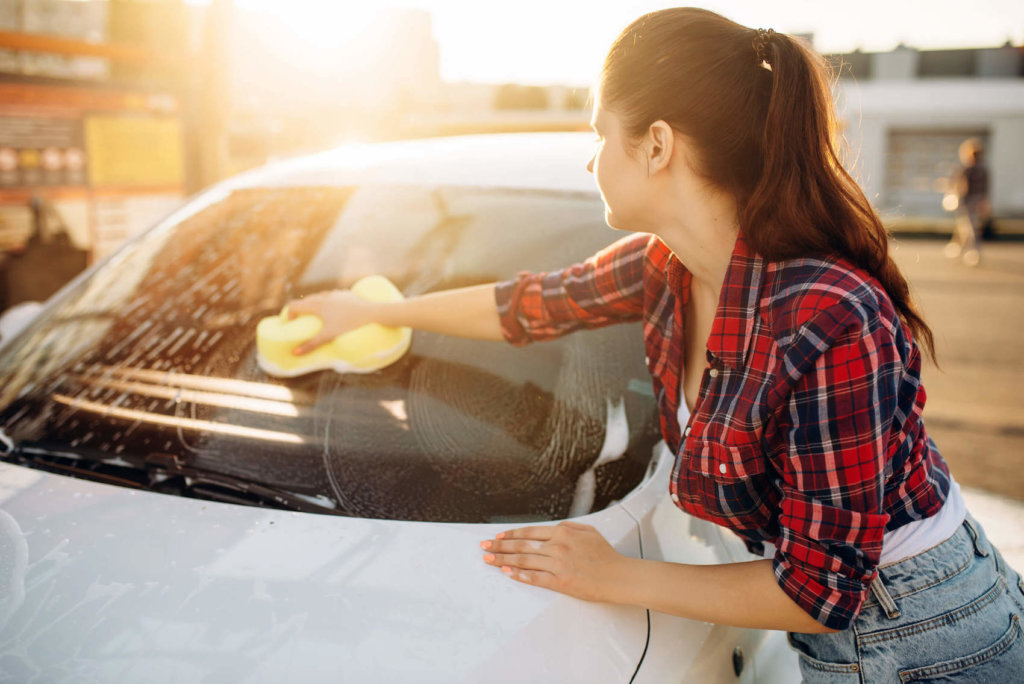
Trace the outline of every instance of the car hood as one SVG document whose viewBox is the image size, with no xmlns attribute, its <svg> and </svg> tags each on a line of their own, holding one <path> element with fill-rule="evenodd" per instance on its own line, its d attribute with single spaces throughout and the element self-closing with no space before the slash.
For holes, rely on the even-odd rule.
<svg viewBox="0 0 1024 684">
<path fill-rule="evenodd" d="M 642 609 L 586 603 L 512 581 L 480 560 L 479 541 L 510 525 L 416 523 L 304 514 L 203 501 L 110 486 L 0 463 L 0 671 L 15 681 L 253 681 L 483 681 L 628 681 L 645 651 L 648 618 Z M 595 525 L 621 552 L 639 556 L 637 524 L 622 506 L 577 519 Z"/>
</svg>

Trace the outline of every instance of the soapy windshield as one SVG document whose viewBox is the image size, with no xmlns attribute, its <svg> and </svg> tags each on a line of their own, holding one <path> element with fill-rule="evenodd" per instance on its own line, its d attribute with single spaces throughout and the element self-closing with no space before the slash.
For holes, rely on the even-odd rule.
<svg viewBox="0 0 1024 684">
<path fill-rule="evenodd" d="M 0 351 L 0 427 L 13 443 L 34 443 L 114 464 L 154 456 L 288 491 L 350 516 L 442 521 L 549 520 L 598 510 L 629 492 L 642 478 L 658 435 L 655 407 L 644 362 L 640 324 L 613 326 L 523 348 L 415 332 L 410 351 L 397 362 L 375 373 L 343 375 L 327 370 L 289 379 L 270 378 L 256 363 L 255 328 L 262 318 L 276 313 L 293 297 L 327 288 L 346 287 L 368 274 L 384 274 L 407 296 L 512 277 L 520 270 L 551 270 L 583 259 L 620 236 L 604 225 L 600 200 L 594 195 L 475 188 L 382 186 L 258 188 L 204 196 L 127 247 L 57 300 L 24 333 Z"/>
</svg>

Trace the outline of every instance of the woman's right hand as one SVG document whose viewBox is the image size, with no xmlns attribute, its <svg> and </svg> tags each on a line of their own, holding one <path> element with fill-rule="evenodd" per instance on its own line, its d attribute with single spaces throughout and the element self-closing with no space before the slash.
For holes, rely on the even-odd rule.
<svg viewBox="0 0 1024 684">
<path fill-rule="evenodd" d="M 339 335 L 372 322 L 372 305 L 348 290 L 330 290 L 309 295 L 287 303 L 288 320 L 292 320 L 298 316 L 309 314 L 319 317 L 323 322 L 323 327 L 316 335 L 293 349 L 292 353 L 297 356 L 309 353 L 318 347 L 329 342 Z"/>
</svg>

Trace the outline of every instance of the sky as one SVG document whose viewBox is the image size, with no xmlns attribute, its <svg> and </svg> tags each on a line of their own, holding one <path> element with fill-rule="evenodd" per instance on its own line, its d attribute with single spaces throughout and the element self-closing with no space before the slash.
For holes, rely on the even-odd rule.
<svg viewBox="0 0 1024 684">
<path fill-rule="evenodd" d="M 411 7 L 428 10 L 432 14 L 434 35 L 440 47 L 441 75 L 444 81 L 581 85 L 593 83 L 609 45 L 622 29 L 641 14 L 681 4 L 648 0 L 479 0 L 379 0 L 373 2 L 346 0 L 235 0 L 235 6 L 274 16 L 284 28 L 301 35 L 312 49 L 339 43 L 369 24 L 376 12 L 384 8 Z M 1024 45 L 1024 1 L 1018 0 L 755 0 L 714 0 L 699 4 L 753 28 L 769 28 L 788 33 L 813 34 L 815 47 L 822 52 L 854 51 L 886 51 L 901 43 L 917 48 L 994 47 L 1011 40 L 1014 45 Z M 189 0 L 200 4 L 209 0 Z"/>
</svg>

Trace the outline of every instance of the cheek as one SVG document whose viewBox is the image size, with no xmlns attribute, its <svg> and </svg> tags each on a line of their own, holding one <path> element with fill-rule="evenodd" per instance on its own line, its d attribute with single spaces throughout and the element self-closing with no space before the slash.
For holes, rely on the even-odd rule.
<svg viewBox="0 0 1024 684">
<path fill-rule="evenodd" d="M 603 148 L 599 148 L 595 154 L 593 165 L 593 173 L 599 189 L 604 194 L 610 190 L 611 182 L 613 179 L 613 165 L 609 159 Z"/>
<path fill-rule="evenodd" d="M 620 211 L 626 208 L 622 204 L 632 193 L 629 186 L 633 183 L 627 161 L 612 151 L 602 148 L 595 157 L 595 169 L 594 174 L 598 187 L 606 201 L 614 202 Z"/>
</svg>

